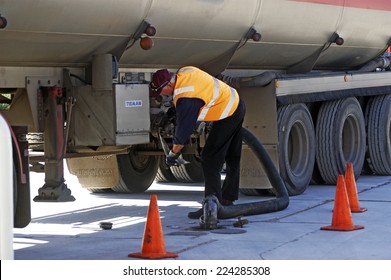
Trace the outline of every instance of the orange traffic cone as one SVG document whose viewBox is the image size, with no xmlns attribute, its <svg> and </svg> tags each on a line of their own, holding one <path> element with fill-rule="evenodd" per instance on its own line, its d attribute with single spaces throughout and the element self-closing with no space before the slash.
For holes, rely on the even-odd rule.
<svg viewBox="0 0 391 280">
<path fill-rule="evenodd" d="M 159 211 L 157 203 L 157 195 L 151 195 L 150 200 L 150 204 L 148 210 L 146 223 L 142 243 L 142 251 L 137 253 L 132 253 L 128 254 L 128 257 L 144 258 L 148 259 L 152 259 L 173 258 L 178 257 L 178 254 L 169 252 L 166 252 L 162 228 Z"/>
<path fill-rule="evenodd" d="M 334 209 L 332 219 L 332 225 L 319 228 L 322 230 L 349 231 L 361 229 L 365 227 L 357 225 L 353 225 L 352 216 L 347 195 L 344 176 L 339 174 L 337 182 L 335 199 L 334 204 Z"/>
<path fill-rule="evenodd" d="M 353 167 L 352 163 L 347 163 L 346 168 L 345 176 L 346 188 L 349 200 L 350 208 L 352 213 L 358 213 L 367 211 L 367 209 L 365 208 L 360 208 L 358 197 L 357 189 L 354 174 Z"/>
</svg>

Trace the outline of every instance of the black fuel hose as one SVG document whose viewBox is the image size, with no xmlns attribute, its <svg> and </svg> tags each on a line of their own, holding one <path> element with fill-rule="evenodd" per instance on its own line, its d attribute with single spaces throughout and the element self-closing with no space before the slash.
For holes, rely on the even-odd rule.
<svg viewBox="0 0 391 280">
<path fill-rule="evenodd" d="M 289 204 L 289 196 L 285 186 L 285 184 L 267 151 L 261 143 L 250 131 L 245 128 L 242 128 L 242 134 L 243 140 L 252 150 L 262 165 L 265 172 L 276 194 L 276 198 L 257 202 L 246 203 L 227 206 L 219 205 L 218 218 L 223 219 L 236 218 L 234 217 L 255 215 L 279 211 L 285 209 Z"/>
<path fill-rule="evenodd" d="M 259 87 L 263 87 L 269 84 L 275 79 L 281 77 L 281 75 L 275 72 L 269 71 L 261 73 L 255 76 L 245 77 L 232 77 L 225 75 L 221 74 L 217 76 L 217 78 L 223 81 L 232 87 L 236 89 L 243 88 Z"/>
<path fill-rule="evenodd" d="M 390 58 L 386 57 L 379 57 L 369 62 L 359 69 L 355 71 L 349 72 L 352 73 L 361 73 L 372 72 L 376 70 L 377 68 L 381 68 L 384 69 L 390 66 L 391 62 Z"/>
</svg>

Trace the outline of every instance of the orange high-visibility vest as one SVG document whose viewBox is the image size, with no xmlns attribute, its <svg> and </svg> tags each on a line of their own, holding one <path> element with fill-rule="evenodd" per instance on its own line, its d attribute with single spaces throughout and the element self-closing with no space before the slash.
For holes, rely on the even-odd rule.
<svg viewBox="0 0 391 280">
<path fill-rule="evenodd" d="M 179 98 L 198 98 L 203 100 L 205 104 L 200 110 L 198 117 L 198 121 L 216 121 L 221 120 L 230 116 L 235 112 L 239 102 L 239 96 L 236 90 L 219 80 L 211 76 L 205 72 L 195 67 L 184 67 L 179 69 L 176 75 L 176 82 L 174 92 L 174 103 L 175 107 Z"/>
</svg>

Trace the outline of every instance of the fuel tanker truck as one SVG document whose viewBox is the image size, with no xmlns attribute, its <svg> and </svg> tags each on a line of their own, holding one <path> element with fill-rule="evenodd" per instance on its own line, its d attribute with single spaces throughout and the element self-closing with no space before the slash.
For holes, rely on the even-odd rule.
<svg viewBox="0 0 391 280">
<path fill-rule="evenodd" d="M 175 111 L 170 101 L 153 95 L 149 87 L 152 72 L 165 67 L 173 72 L 184 66 L 195 66 L 236 88 L 247 108 L 244 126 L 265 149 L 284 184 L 289 196 L 302 194 L 310 184 L 334 184 L 348 162 L 352 163 L 356 178 L 362 174 L 391 175 L 391 77 L 390 60 L 391 30 L 391 1 L 379 0 L 167 0 L 116 0 L 108 1 L 86 0 L 71 1 L 57 0 L 0 0 L 0 113 L 7 121 L 13 136 L 15 227 L 24 227 L 30 220 L 29 170 L 45 172 L 45 183 L 34 196 L 34 201 L 71 201 L 75 199 L 64 179 L 64 167 L 77 177 L 81 185 L 93 192 L 110 192 L 133 193 L 146 191 L 154 181 L 203 182 L 200 155 L 211 123 L 198 123 L 181 157 L 191 163 L 171 168 L 165 167 L 163 147 L 171 145 L 175 126 Z M 241 192 L 249 196 L 277 192 L 265 170 L 250 146 L 244 140 L 241 167 Z"/>
</svg>

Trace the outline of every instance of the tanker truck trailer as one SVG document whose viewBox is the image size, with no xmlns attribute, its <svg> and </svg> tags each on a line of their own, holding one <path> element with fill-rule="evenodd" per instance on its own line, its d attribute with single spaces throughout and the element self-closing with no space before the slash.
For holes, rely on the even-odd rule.
<svg viewBox="0 0 391 280">
<path fill-rule="evenodd" d="M 362 174 L 391 175 L 391 75 L 390 66 L 391 24 L 391 2 L 379 0 L 341 1 L 337 0 L 252 0 L 198 1 L 118 0 L 114 1 L 2 0 L 0 8 L 0 109 L 14 136 L 15 227 L 24 227 L 30 222 L 29 170 L 45 172 L 45 183 L 34 196 L 34 201 L 70 201 L 75 200 L 64 179 L 64 159 L 70 172 L 77 176 L 81 185 L 93 192 L 144 192 L 155 181 L 203 182 L 200 157 L 210 124 L 199 123 L 182 155 L 191 164 L 169 168 L 165 167 L 161 138 L 170 145 L 175 129 L 175 112 L 169 100 L 151 94 L 149 87 L 152 72 L 165 67 L 174 72 L 186 65 L 197 66 L 236 88 L 246 104 L 247 110 L 244 126 L 255 135 L 267 150 L 285 183 L 289 195 L 298 195 L 304 192 L 309 184 L 334 184 L 348 162 L 352 162 L 356 178 Z M 267 176 L 248 146 L 244 143 L 241 167 L 241 193 L 256 195 L 274 191 Z"/>
</svg>

